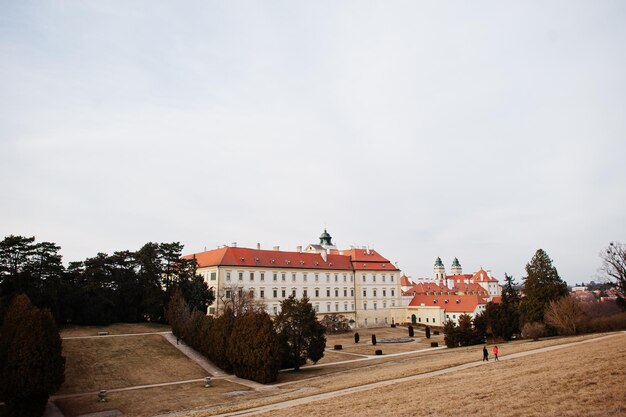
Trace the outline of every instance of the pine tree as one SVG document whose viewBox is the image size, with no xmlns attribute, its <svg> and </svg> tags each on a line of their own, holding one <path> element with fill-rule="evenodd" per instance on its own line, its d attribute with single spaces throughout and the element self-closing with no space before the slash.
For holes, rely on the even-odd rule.
<svg viewBox="0 0 626 417">
<path fill-rule="evenodd" d="M 545 251 L 538 249 L 530 262 L 526 266 L 526 270 L 527 276 L 524 282 L 524 297 L 520 305 L 521 319 L 522 323 L 543 322 L 545 308 L 550 301 L 558 299 L 568 294 L 567 284 L 561 279 L 556 269 L 552 264 L 552 261 Z"/>
<path fill-rule="evenodd" d="M 281 368 L 287 368 L 292 367 L 297 370 L 309 359 L 314 363 L 323 357 L 326 342 L 325 329 L 318 321 L 314 310 L 307 297 L 297 300 L 295 297 L 291 296 L 281 302 L 281 311 L 275 320 L 275 326 L 279 339 L 281 347 Z"/>
</svg>

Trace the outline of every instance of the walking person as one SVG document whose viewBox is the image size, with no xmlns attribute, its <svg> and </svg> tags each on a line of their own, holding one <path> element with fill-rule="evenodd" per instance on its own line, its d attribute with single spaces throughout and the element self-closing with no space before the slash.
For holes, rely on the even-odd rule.
<svg viewBox="0 0 626 417">
<path fill-rule="evenodd" d="M 495 361 L 499 361 L 498 355 L 499 351 L 497 346 L 498 345 L 494 346 L 493 350 L 494 358 Z"/>
<path fill-rule="evenodd" d="M 487 361 L 489 360 L 488 355 L 489 357 L 489 353 L 485 345 L 483 348 L 483 361 Z"/>
</svg>

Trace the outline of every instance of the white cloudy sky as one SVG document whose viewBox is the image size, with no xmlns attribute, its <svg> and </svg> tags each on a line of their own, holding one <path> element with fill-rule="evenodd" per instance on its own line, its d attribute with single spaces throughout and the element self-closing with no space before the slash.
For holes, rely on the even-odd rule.
<svg viewBox="0 0 626 417">
<path fill-rule="evenodd" d="M 101 252 L 138 248 L 147 241 L 181 241 L 189 252 L 237 241 L 239 245 L 290 248 L 315 241 L 326 224 L 339 247 L 370 244 L 412 276 L 431 276 L 434 259 L 440 255 L 448 267 L 456 255 L 468 273 L 482 265 L 500 278 L 507 271 L 519 280 L 537 247 L 547 250 L 563 278 L 572 283 L 595 279 L 600 262 L 597 253 L 612 240 L 626 241 L 626 3 L 622 1 L 269 1 L 196 2 L 124 1 L 5 1 L 0 4 L 0 233 L 29 235 L 61 245 L 65 261 L 80 260 Z"/>
</svg>

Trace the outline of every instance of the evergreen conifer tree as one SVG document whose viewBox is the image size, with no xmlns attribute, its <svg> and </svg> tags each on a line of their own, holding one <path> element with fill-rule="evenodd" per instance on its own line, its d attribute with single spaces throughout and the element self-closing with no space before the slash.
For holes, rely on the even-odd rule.
<svg viewBox="0 0 626 417">
<path fill-rule="evenodd" d="M 49 396 L 59 389 L 64 380 L 65 359 L 62 355 L 61 340 L 52 315 L 48 310 L 40 310 L 33 306 L 26 295 L 17 295 L 11 304 L 4 319 L 1 330 L 0 347 L 0 397 L 5 403 L 9 416 L 38 417 L 42 415 Z"/>
<path fill-rule="evenodd" d="M 543 322 L 545 308 L 550 301 L 558 299 L 568 294 L 567 284 L 561 279 L 548 254 L 541 249 L 538 249 L 530 262 L 526 266 L 526 270 L 527 276 L 524 282 L 524 297 L 520 306 L 521 318 L 521 322 L 525 323 L 538 322 Z"/>
<path fill-rule="evenodd" d="M 281 311 L 275 319 L 275 326 L 279 339 L 281 347 L 281 368 L 287 368 L 292 367 L 297 369 L 309 359 L 314 363 L 323 357 L 326 342 L 325 329 L 318 321 L 314 310 L 307 297 L 297 300 L 295 297 L 291 296 L 281 302 Z"/>
</svg>

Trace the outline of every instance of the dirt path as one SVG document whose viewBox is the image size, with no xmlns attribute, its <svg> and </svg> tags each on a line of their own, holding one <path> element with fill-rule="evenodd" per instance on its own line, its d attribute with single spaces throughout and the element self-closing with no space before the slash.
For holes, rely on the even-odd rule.
<svg viewBox="0 0 626 417">
<path fill-rule="evenodd" d="M 426 373 L 367 384 L 355 387 L 348 388 L 312 395 L 307 397 L 289 400 L 269 405 L 256 407 L 250 409 L 215 415 L 211 417 L 248 416 L 267 412 L 274 411 L 325 400 L 361 392 L 373 390 L 379 388 L 406 382 L 429 378 L 480 366 L 490 366 L 494 364 L 494 361 L 485 362 L 481 361 L 477 361 Z M 510 360 L 537 354 L 566 348 L 618 336 L 622 336 L 626 331 L 602 337 L 536 349 L 503 356 L 499 358 L 502 361 Z M 204 410 L 200 409 L 195 411 L 201 412 Z"/>
</svg>

